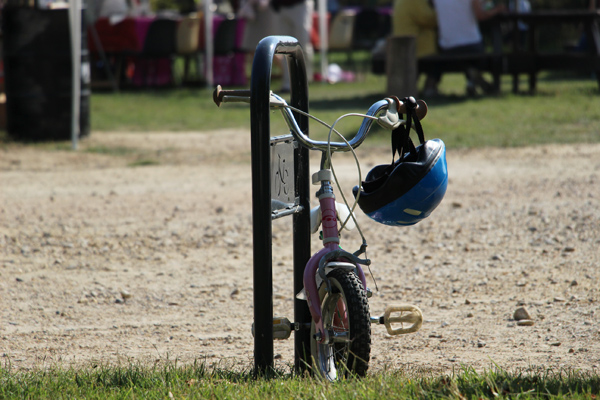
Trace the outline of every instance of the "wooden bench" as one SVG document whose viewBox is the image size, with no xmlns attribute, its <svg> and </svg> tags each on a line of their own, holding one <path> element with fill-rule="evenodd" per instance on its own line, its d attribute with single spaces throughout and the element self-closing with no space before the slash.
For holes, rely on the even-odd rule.
<svg viewBox="0 0 600 400">
<path fill-rule="evenodd" d="M 555 11 L 541 11 L 524 14 L 511 13 L 501 14 L 481 24 L 491 52 L 485 54 L 453 55 L 438 54 L 421 58 L 418 62 L 418 73 L 432 73 L 461 72 L 472 66 L 477 66 L 480 70 L 492 73 L 494 89 L 499 92 L 501 74 L 513 75 L 512 89 L 515 93 L 519 91 L 519 74 L 528 74 L 529 92 L 535 92 L 537 85 L 537 75 L 542 71 L 574 71 L 595 75 L 600 90 L 600 11 L 568 10 L 557 10 Z M 558 48 L 551 51 L 539 49 L 539 27 L 543 25 L 557 27 L 563 24 L 570 24 L 583 28 L 588 40 L 587 48 L 575 51 L 564 48 L 561 43 Z M 373 72 L 385 73 L 385 60 L 374 60 Z M 527 28 L 526 41 L 524 37 L 518 23 L 526 24 Z M 505 35 L 511 38 L 511 42 L 505 45 L 504 40 Z"/>
<path fill-rule="evenodd" d="M 424 57 L 418 60 L 418 72 L 428 74 L 432 73 L 463 72 L 472 67 L 491 73 L 493 77 L 493 86 L 495 91 L 500 91 L 500 81 L 502 70 L 502 56 L 495 54 L 479 54 L 453 55 L 438 54 Z"/>
<path fill-rule="evenodd" d="M 521 14 L 511 13 L 499 15 L 490 21 L 490 26 L 493 35 L 499 35 L 502 26 L 507 26 L 511 28 L 510 35 L 513 41 L 508 49 L 503 51 L 503 73 L 513 75 L 513 92 L 518 92 L 518 74 L 525 74 L 529 75 L 529 92 L 535 92 L 537 84 L 537 74 L 541 71 L 576 71 L 595 75 L 600 89 L 600 11 L 572 10 L 548 10 Z M 588 40 L 588 47 L 577 51 L 567 50 L 561 45 L 550 51 L 540 49 L 538 34 L 541 26 L 550 26 L 555 29 L 564 24 L 568 24 L 583 28 Z M 518 28 L 519 22 L 527 26 L 526 38 L 522 37 L 525 33 Z"/>
</svg>

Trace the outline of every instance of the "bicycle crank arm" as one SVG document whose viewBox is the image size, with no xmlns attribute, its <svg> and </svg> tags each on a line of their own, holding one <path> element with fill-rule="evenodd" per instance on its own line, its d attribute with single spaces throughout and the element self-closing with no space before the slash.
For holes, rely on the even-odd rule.
<svg viewBox="0 0 600 400">
<path fill-rule="evenodd" d="M 219 84 L 213 92 L 213 100 L 218 107 L 220 107 L 221 103 L 234 102 L 241 102 L 250 103 L 251 90 L 224 90 Z"/>
<path fill-rule="evenodd" d="M 274 317 L 272 326 L 273 332 L 273 338 L 277 340 L 283 340 L 288 339 L 293 331 L 306 330 L 310 330 L 311 324 L 307 323 L 290 322 L 288 318 L 284 317 Z M 255 327 L 253 322 L 252 326 L 251 331 L 253 338 L 255 335 Z M 341 337 L 343 335 L 337 335 Z"/>
<path fill-rule="evenodd" d="M 421 328 L 423 321 L 423 316 L 421 310 L 416 306 L 408 304 L 401 305 L 397 305 L 389 306 L 385 309 L 383 317 L 371 317 L 371 323 L 380 324 L 384 324 L 389 335 L 396 335 L 412 333 L 417 331 Z M 400 324 L 400 327 L 395 327 L 391 324 Z M 404 327 L 406 323 L 408 326 Z"/>
</svg>

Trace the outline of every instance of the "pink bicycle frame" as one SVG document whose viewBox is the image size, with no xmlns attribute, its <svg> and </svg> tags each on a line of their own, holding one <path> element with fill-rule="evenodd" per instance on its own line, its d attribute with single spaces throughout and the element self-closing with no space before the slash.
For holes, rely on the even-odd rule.
<svg viewBox="0 0 600 400">
<path fill-rule="evenodd" d="M 316 327 L 315 332 L 320 338 L 321 343 L 325 341 L 327 336 L 324 331 L 321 307 L 316 278 L 317 273 L 320 265 L 326 260 L 327 262 L 336 261 L 350 262 L 355 265 L 359 278 L 366 290 L 366 279 L 363 271 L 359 264 L 351 261 L 351 259 L 344 257 L 344 253 L 351 257 L 351 253 L 342 252 L 332 259 L 328 259 L 328 255 L 333 252 L 340 253 L 338 223 L 335 204 L 335 198 L 329 181 L 322 181 L 319 197 L 322 218 L 323 248 L 313 255 L 308 262 L 304 271 L 303 280 L 306 295 L 310 312 Z"/>
</svg>

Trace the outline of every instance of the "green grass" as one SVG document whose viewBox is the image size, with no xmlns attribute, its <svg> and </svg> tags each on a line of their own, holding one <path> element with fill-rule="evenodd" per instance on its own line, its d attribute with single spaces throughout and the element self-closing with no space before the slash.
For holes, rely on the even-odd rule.
<svg viewBox="0 0 600 400">
<path fill-rule="evenodd" d="M 600 141 L 600 120 L 599 93 L 596 80 L 590 77 L 562 76 L 540 74 L 537 93 L 533 95 L 523 93 L 511 94 L 511 77 L 502 77 L 502 92 L 499 96 L 470 98 L 464 96 L 464 77 L 459 74 L 446 74 L 440 87 L 445 96 L 428 100 L 429 113 L 424 122 L 426 137 L 441 137 L 449 148 L 493 146 L 508 147 L 552 143 L 583 143 Z M 91 114 L 92 131 L 138 131 L 142 132 L 163 131 L 201 131 L 225 129 L 250 129 L 250 110 L 247 104 L 226 104 L 218 108 L 212 103 L 212 88 L 182 88 L 173 90 L 158 90 L 124 91 L 120 93 L 93 93 Z M 352 112 L 365 112 L 372 103 L 384 96 L 386 81 L 384 77 L 367 75 L 352 83 L 339 83 L 334 85 L 311 83 L 309 90 L 311 113 L 331 124 L 341 114 Z M 272 136 L 286 131 L 281 118 L 274 113 L 272 117 Z M 361 122 L 354 117 L 339 125 L 344 133 L 355 131 Z M 311 135 L 323 138 L 328 131 L 311 122 Z M 521 91 L 526 89 L 526 79 L 522 76 Z M 376 133 L 372 137 L 387 138 L 387 134 Z M 277 90 L 279 83 L 274 81 L 272 87 Z"/>
<path fill-rule="evenodd" d="M 429 102 L 430 112 L 427 122 L 428 132 L 444 139 L 451 147 L 518 146 L 553 143 L 600 142 L 600 126 L 599 91 L 595 80 L 570 77 L 563 80 L 555 80 L 552 76 L 544 75 L 538 82 L 538 92 L 533 95 L 511 93 L 512 80 L 508 77 L 503 77 L 502 95 L 495 97 L 487 97 L 476 99 L 452 96 Z M 441 89 L 452 93 L 452 82 L 444 82 Z M 523 78 L 521 85 L 523 91 L 526 87 L 526 83 Z M 460 76 L 452 76 L 451 79 L 459 80 Z"/>
<path fill-rule="evenodd" d="M 496 96 L 469 98 L 464 95 L 465 80 L 461 74 L 445 74 L 441 86 L 443 97 L 428 99 L 429 113 L 423 123 L 427 138 L 441 137 L 450 148 L 493 146 L 506 147 L 554 143 L 587 143 L 600 141 L 600 94 L 595 78 L 563 74 L 543 74 L 539 76 L 537 93 L 533 95 L 526 94 L 526 76 L 521 77 L 521 94 L 512 94 L 512 77 L 502 76 L 502 93 Z M 161 132 L 217 131 L 221 129 L 250 129 L 250 107 L 246 104 L 225 104 L 218 108 L 212 101 L 212 88 L 178 88 L 174 89 L 123 91 L 118 93 L 93 91 L 90 115 L 93 135 L 103 131 L 144 132 Z M 334 84 L 312 83 L 309 88 L 310 112 L 330 124 L 343 114 L 353 112 L 365 112 L 371 104 L 385 96 L 386 77 L 359 73 L 357 82 Z M 359 118 L 343 119 L 338 128 L 348 136 L 356 131 L 361 122 Z M 284 121 L 276 114 L 272 114 L 272 136 L 286 132 Z M 376 127 L 367 143 L 381 143 L 388 140 L 388 135 Z M 326 138 L 327 130 L 316 123 L 310 123 L 311 135 L 321 139 Z M 281 85 L 275 79 L 271 85 L 276 91 Z M 5 135 L 0 134 L 0 142 L 9 140 Z M 107 153 L 114 154 L 114 150 L 106 149 Z"/>
<path fill-rule="evenodd" d="M 573 371 L 518 371 L 510 373 L 499 369 L 479 373 L 466 367 L 448 376 L 411 375 L 398 371 L 388 371 L 372 374 L 362 379 L 349 379 L 330 384 L 307 376 L 303 377 L 280 371 L 267 378 L 263 377 L 255 378 L 251 372 L 233 372 L 226 369 L 209 369 L 202 363 L 185 366 L 171 363 L 151 366 L 142 366 L 135 364 L 124 366 L 93 366 L 77 369 L 54 369 L 16 372 L 0 367 L 0 399 L 47 399 L 64 398 L 109 399 L 155 399 L 177 398 L 222 399 L 356 399 L 479 399 L 486 398 L 553 399 L 594 399 L 596 394 L 600 392 L 600 379 L 599 375 Z"/>
</svg>

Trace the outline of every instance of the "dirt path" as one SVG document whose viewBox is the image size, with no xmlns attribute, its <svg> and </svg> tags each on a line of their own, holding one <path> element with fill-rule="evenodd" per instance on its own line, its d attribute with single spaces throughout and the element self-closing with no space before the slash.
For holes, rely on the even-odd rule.
<svg viewBox="0 0 600 400">
<path fill-rule="evenodd" d="M 161 134 L 96 133 L 82 143 L 80 152 L 50 150 L 42 146 L 11 145 L 0 150 L 0 362 L 19 368 L 162 360 L 226 362 L 242 368 L 252 366 L 252 256 L 251 195 L 248 133 L 228 131 L 203 133 Z M 600 368 L 600 144 L 449 152 L 450 184 L 445 200 L 429 219 L 411 228 L 381 227 L 359 214 L 379 288 L 371 300 L 371 313 L 380 314 L 388 303 L 413 302 L 423 309 L 426 321 L 420 333 L 390 338 L 383 327 L 374 327 L 371 370 L 394 367 L 445 373 L 463 364 L 482 369 L 498 365 L 505 368 Z M 290 219 L 274 222 L 274 314 L 292 317 Z M 353 161 L 340 158 L 335 166 L 348 193 L 354 182 Z M 275 343 L 278 364 L 293 364 L 293 340 Z M 359 150 L 364 171 L 389 154 L 384 150 Z M 523 305 L 536 323 L 532 326 L 517 326 L 512 312 Z M 359 238 L 355 231 L 344 237 L 347 248 L 359 246 Z"/>
</svg>

